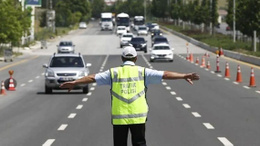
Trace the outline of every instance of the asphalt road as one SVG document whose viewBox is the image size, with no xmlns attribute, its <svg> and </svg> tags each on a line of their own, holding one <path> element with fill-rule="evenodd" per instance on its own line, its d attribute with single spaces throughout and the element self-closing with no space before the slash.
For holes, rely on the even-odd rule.
<svg viewBox="0 0 260 146">
<path fill-rule="evenodd" d="M 161 84 L 148 86 L 147 99 L 149 104 L 150 110 L 147 123 L 147 145 L 152 146 L 234 146 L 260 146 L 260 141 L 259 137 L 260 133 L 259 122 L 260 124 L 260 67 L 251 65 L 224 57 L 220 57 L 220 67 L 221 73 L 216 74 L 216 56 L 210 53 L 210 57 L 206 58 L 206 62 L 210 62 L 212 68 L 207 70 L 186 60 L 187 42 L 164 31 L 164 35 L 170 40 L 171 47 L 175 48 L 175 57 L 174 62 L 149 62 L 149 53 L 138 52 L 138 58 L 137 65 L 160 70 L 167 70 L 179 72 L 197 72 L 202 78 L 191 85 L 183 80 L 164 80 Z M 81 91 L 73 90 L 70 94 L 65 91 L 56 91 L 52 94 L 44 94 L 44 69 L 41 65 L 48 63 L 50 56 L 57 50 L 56 46 L 59 40 L 72 40 L 76 45 L 76 51 L 84 55 L 85 62 L 92 63 L 90 70 L 91 73 L 100 72 L 121 64 L 120 55 L 122 50 L 119 46 L 119 38 L 113 32 L 105 31 L 100 31 L 98 23 L 91 23 L 86 30 L 76 30 L 54 42 L 49 43 L 48 49 L 43 50 L 38 49 L 17 58 L 12 62 L 4 63 L 0 61 L 0 80 L 9 79 L 8 70 L 14 70 L 14 77 L 17 82 L 16 91 L 6 91 L 6 95 L 0 97 L 0 146 L 36 146 L 40 145 L 47 146 L 112 146 L 112 128 L 110 118 L 110 97 L 109 86 L 96 86 L 96 84 L 91 84 L 89 94 L 82 94 Z M 206 51 L 189 43 L 188 47 L 190 52 L 194 54 L 194 58 L 198 57 L 200 61 Z M 251 67 L 254 67 L 255 80 L 258 87 L 254 88 L 248 87 L 249 83 Z M 241 65 L 242 83 L 235 84 L 237 71 L 237 65 Z M 229 80 L 224 77 L 226 61 L 229 63 L 231 76 Z M 148 46 L 150 47 L 150 36 L 144 36 L 148 41 Z M 132 144 L 129 137 L 129 145 Z"/>
</svg>

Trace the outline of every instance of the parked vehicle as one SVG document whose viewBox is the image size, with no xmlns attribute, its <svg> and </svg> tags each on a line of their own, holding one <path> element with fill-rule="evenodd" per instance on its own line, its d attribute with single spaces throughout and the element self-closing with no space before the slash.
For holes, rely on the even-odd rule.
<svg viewBox="0 0 260 146">
<path fill-rule="evenodd" d="M 79 25 L 79 29 L 86 29 L 87 27 L 87 26 L 86 22 L 80 22 Z"/>
</svg>

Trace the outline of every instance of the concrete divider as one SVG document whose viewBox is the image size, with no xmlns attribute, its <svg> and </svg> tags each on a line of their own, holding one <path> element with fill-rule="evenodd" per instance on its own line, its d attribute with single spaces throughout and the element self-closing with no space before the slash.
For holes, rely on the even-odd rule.
<svg viewBox="0 0 260 146">
<path fill-rule="evenodd" d="M 225 56 L 238 60 L 249 63 L 260 66 L 260 57 L 257 57 L 240 53 L 236 52 L 235 52 L 228 50 L 223 49 L 224 53 Z M 180 37 L 188 42 L 200 47 L 208 51 L 215 53 L 218 49 L 217 47 L 212 47 L 207 44 L 204 43 L 196 40 L 192 38 L 175 31 L 171 29 L 167 28 L 163 26 L 160 26 L 160 28 L 161 28 L 169 32 L 170 32 L 175 35 Z"/>
</svg>

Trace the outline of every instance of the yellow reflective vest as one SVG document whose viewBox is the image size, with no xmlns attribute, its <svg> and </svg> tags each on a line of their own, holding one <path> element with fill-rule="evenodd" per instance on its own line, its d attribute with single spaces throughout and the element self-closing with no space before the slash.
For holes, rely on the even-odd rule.
<svg viewBox="0 0 260 146">
<path fill-rule="evenodd" d="M 110 69 L 112 84 L 111 88 L 112 104 L 112 125 L 117 125 L 142 124 L 146 122 L 147 115 L 148 111 L 148 107 L 146 99 L 146 89 L 144 79 L 145 79 L 144 74 L 145 70 L 143 67 L 137 66 L 128 65 L 124 65 L 124 66 L 113 68 Z"/>
</svg>

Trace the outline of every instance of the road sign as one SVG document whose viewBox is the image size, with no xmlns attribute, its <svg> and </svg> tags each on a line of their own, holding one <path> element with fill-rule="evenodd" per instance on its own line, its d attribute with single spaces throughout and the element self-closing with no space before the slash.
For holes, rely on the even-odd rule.
<svg viewBox="0 0 260 146">
<path fill-rule="evenodd" d="M 29 5 L 33 6 L 37 6 L 41 7 L 42 3 L 42 0 L 26 0 L 25 4 L 28 6 Z"/>
</svg>

